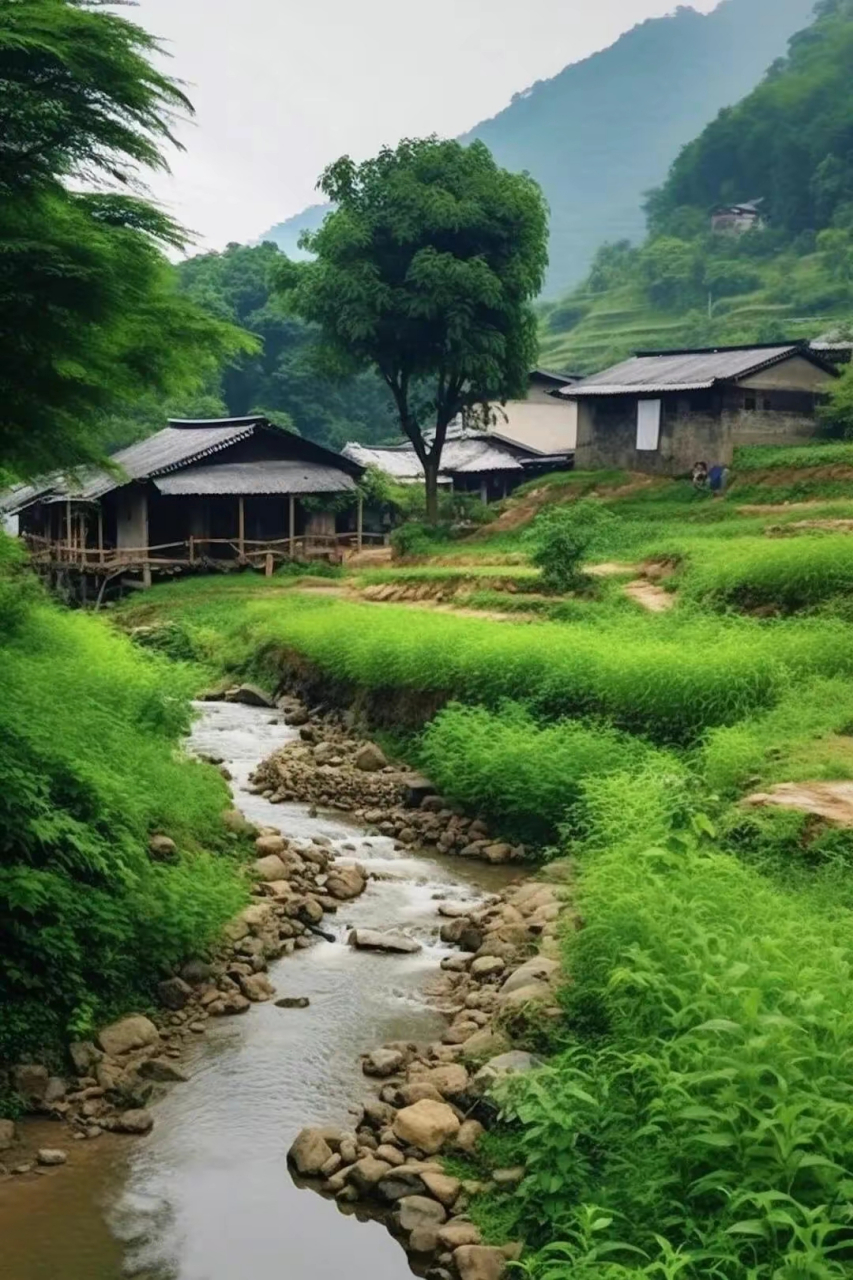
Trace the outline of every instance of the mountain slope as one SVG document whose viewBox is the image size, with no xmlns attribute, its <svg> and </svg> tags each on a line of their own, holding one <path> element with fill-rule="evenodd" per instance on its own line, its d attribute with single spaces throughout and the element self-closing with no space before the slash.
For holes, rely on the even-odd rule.
<svg viewBox="0 0 853 1280">
<path fill-rule="evenodd" d="M 582 279 L 601 240 L 638 237 L 644 232 L 642 202 L 645 191 L 662 182 L 677 153 L 723 108 L 745 95 L 784 49 L 790 36 L 808 22 L 814 0 L 726 0 L 707 17 L 682 6 L 672 16 L 646 21 L 621 37 L 614 45 L 525 90 L 498 116 L 477 125 L 462 140 L 482 139 L 500 164 L 512 170 L 527 170 L 540 182 L 551 207 L 550 269 L 544 293 L 552 298 Z M 291 253 L 299 231 L 320 222 L 323 207 L 314 207 L 274 227 L 263 236 Z"/>
<path fill-rule="evenodd" d="M 649 200 L 650 234 L 641 246 L 607 243 L 598 252 L 588 279 L 567 298 L 543 310 L 542 363 L 588 370 L 601 367 L 637 348 L 812 338 L 849 320 L 853 307 L 853 0 L 822 0 L 812 25 L 792 38 L 788 57 L 777 62 L 759 86 L 736 106 L 725 111 L 680 153 L 664 186 Z M 746 193 L 761 199 L 766 226 L 739 237 L 712 233 L 708 211 L 718 201 L 744 198 Z"/>
</svg>

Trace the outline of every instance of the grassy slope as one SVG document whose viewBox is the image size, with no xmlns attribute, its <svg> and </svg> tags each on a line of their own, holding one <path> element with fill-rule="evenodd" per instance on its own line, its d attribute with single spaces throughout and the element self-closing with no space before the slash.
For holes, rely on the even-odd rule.
<svg viewBox="0 0 853 1280">
<path fill-rule="evenodd" d="M 492 529 L 456 549 L 436 547 L 442 563 L 386 570 L 382 582 L 475 579 L 524 585 L 525 523 L 540 505 L 598 489 L 615 516 L 596 555 L 630 563 L 655 554 L 677 562 L 677 605 L 669 614 L 646 615 L 624 597 L 618 576 L 561 603 L 566 620 L 503 623 L 400 605 L 372 605 L 246 575 L 163 586 L 119 611 L 123 624 L 171 618 L 200 655 L 230 671 L 274 671 L 289 649 L 372 689 L 440 690 L 458 699 L 434 717 L 416 751 L 444 792 L 531 842 L 559 842 L 578 861 L 582 931 L 567 936 L 565 1017 L 557 1023 L 517 1017 L 512 1030 L 523 1045 L 553 1053 L 548 1069 L 516 1080 L 503 1102 L 503 1121 L 472 1161 L 454 1161 L 454 1171 L 480 1177 L 492 1167 L 524 1163 L 529 1174 L 518 1190 L 475 1198 L 471 1211 L 488 1240 L 526 1239 L 525 1272 L 537 1280 L 624 1280 L 680 1276 L 687 1280 L 847 1280 L 853 1269 L 847 1210 L 853 1129 L 846 1063 L 853 1048 L 853 833 L 827 827 L 802 814 L 742 807 L 744 793 L 782 780 L 853 777 L 853 668 L 846 615 L 853 536 L 812 528 L 766 533 L 804 519 L 853 517 L 853 484 L 846 452 L 747 455 L 725 500 L 705 499 L 679 483 L 632 485 L 622 477 L 557 477 L 514 498 Z M 759 618 L 743 607 L 759 587 L 779 613 Z M 786 508 L 773 500 L 792 491 L 810 506 Z M 526 595 L 492 589 L 491 596 L 516 602 Z M 334 584 L 335 592 L 360 589 L 355 578 Z"/>
</svg>

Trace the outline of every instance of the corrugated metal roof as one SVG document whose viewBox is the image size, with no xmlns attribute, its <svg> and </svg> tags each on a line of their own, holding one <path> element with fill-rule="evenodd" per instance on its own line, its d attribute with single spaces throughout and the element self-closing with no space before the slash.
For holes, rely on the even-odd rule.
<svg viewBox="0 0 853 1280">
<path fill-rule="evenodd" d="M 412 447 L 408 445 L 385 447 L 366 447 L 354 441 L 345 445 L 342 451 L 343 455 L 362 466 L 377 468 L 401 483 L 423 481 L 423 468 Z"/>
<path fill-rule="evenodd" d="M 286 460 L 275 460 L 200 466 L 192 467 L 154 478 L 154 484 L 163 495 L 208 495 L 311 494 L 349 492 L 357 490 L 355 480 L 344 471 L 314 463 Z"/>
<path fill-rule="evenodd" d="M 504 444 L 488 433 L 479 431 L 468 431 L 459 424 L 453 424 L 449 429 L 442 455 L 440 473 L 445 474 L 469 474 L 483 471 L 506 470 L 522 470 L 514 449 Z M 369 448 L 356 444 L 347 444 L 343 451 L 345 455 L 365 466 L 374 466 L 400 482 L 423 481 L 423 469 L 412 446 Z"/>
<path fill-rule="evenodd" d="M 632 392 L 660 393 L 709 389 L 717 382 L 734 380 L 779 363 L 795 355 L 809 356 L 808 350 L 796 343 L 777 346 L 730 348 L 652 353 L 641 353 L 565 389 L 560 394 L 569 399 L 590 396 L 628 394 Z"/>
<path fill-rule="evenodd" d="M 447 443 L 443 451 L 440 470 L 447 473 L 468 474 L 484 471 L 503 470 L 522 470 L 521 464 L 514 453 L 507 447 L 486 437 L 481 436 L 473 438 L 454 440 Z"/>
</svg>

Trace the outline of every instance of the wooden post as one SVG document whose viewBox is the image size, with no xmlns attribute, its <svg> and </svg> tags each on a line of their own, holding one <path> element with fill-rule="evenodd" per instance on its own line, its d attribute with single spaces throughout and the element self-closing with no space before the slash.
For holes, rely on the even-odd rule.
<svg viewBox="0 0 853 1280">
<path fill-rule="evenodd" d="M 99 563 L 103 564 L 105 560 L 104 542 L 103 513 L 102 505 L 100 503 L 98 509 L 98 555 Z"/>
<path fill-rule="evenodd" d="M 357 550 L 361 552 L 363 543 L 363 496 L 359 490 L 357 506 Z"/>
<path fill-rule="evenodd" d="M 150 588 L 152 584 L 152 572 L 150 564 L 147 562 L 143 565 L 142 574 L 142 584 L 144 589 Z"/>
<path fill-rule="evenodd" d="M 289 552 L 291 560 L 295 559 L 295 499 L 293 495 L 290 495 L 289 500 Z"/>
<path fill-rule="evenodd" d="M 190 564 L 193 564 L 195 560 L 195 541 L 194 537 L 191 533 L 189 536 L 189 560 Z"/>
<path fill-rule="evenodd" d="M 66 502 L 66 537 L 68 560 L 70 561 L 72 557 L 72 520 L 71 501 L 69 497 Z"/>
<path fill-rule="evenodd" d="M 245 558 L 245 521 L 244 498 L 241 494 L 238 498 L 238 543 L 239 557 L 241 561 Z"/>
<path fill-rule="evenodd" d="M 265 577 L 269 578 L 273 576 L 274 566 L 274 558 L 272 552 L 268 551 L 265 555 Z"/>
</svg>

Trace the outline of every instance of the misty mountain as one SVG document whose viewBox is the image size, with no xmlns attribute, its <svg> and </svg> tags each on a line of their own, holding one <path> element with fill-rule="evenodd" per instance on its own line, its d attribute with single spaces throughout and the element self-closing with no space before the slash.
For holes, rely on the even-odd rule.
<svg viewBox="0 0 853 1280">
<path fill-rule="evenodd" d="M 641 22 L 610 47 L 521 92 L 500 114 L 475 126 L 462 140 L 482 139 L 500 163 L 511 170 L 527 170 L 540 182 L 551 208 L 550 268 L 545 293 L 554 297 L 577 283 L 585 274 L 601 241 L 639 238 L 644 233 L 643 200 L 645 192 L 663 182 L 676 155 L 725 107 L 738 101 L 757 84 L 773 61 L 784 54 L 789 37 L 810 20 L 814 0 L 726 0 L 706 16 L 682 5 L 670 16 Z M 263 236 L 291 254 L 301 231 L 319 226 L 326 208 L 314 206 L 268 230 Z"/>
</svg>

